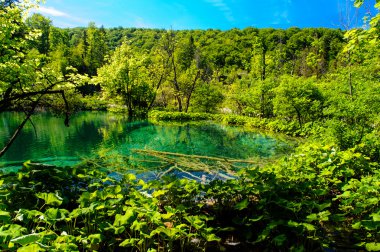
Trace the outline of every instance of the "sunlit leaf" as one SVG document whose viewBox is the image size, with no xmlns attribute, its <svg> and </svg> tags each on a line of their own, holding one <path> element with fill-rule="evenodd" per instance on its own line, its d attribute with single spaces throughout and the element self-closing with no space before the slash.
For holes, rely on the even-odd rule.
<svg viewBox="0 0 380 252">
<path fill-rule="evenodd" d="M 25 245 L 38 241 L 41 237 L 41 235 L 37 233 L 33 233 L 35 234 L 30 234 L 18 237 L 11 240 L 11 242 L 20 244 L 21 245 Z"/>
<path fill-rule="evenodd" d="M 32 244 L 30 245 L 21 247 L 17 249 L 17 252 L 32 252 L 47 251 L 39 245 L 37 244 Z"/>
<path fill-rule="evenodd" d="M 366 250 L 371 251 L 380 251 L 380 242 L 378 243 L 373 242 L 371 243 L 366 243 L 365 246 Z"/>
<path fill-rule="evenodd" d="M 135 238 L 130 238 L 132 239 L 127 239 L 123 241 L 123 242 L 118 245 L 121 247 L 130 247 L 134 246 L 138 243 L 139 239 Z"/>
<path fill-rule="evenodd" d="M 113 225 L 117 227 L 124 225 L 128 225 L 132 224 L 135 220 L 137 216 L 136 217 L 136 213 L 132 210 L 134 209 L 129 208 L 125 213 L 124 215 L 116 214 L 114 223 Z"/>
<path fill-rule="evenodd" d="M 219 241 L 222 239 L 218 237 L 214 234 L 209 234 L 207 235 L 206 236 L 206 240 L 209 242 L 215 241 Z"/>
<path fill-rule="evenodd" d="M 46 205 L 59 206 L 62 204 L 63 200 L 57 193 L 37 193 L 36 196 L 44 200 Z"/>
<path fill-rule="evenodd" d="M 240 210 L 246 209 L 248 207 L 249 203 L 248 199 L 247 198 L 245 199 L 244 200 L 240 202 L 235 205 L 235 209 Z"/>
</svg>

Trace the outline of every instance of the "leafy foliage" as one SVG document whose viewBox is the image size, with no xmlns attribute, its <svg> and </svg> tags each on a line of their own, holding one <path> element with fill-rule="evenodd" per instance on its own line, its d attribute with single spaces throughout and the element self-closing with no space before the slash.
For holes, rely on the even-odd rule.
<svg viewBox="0 0 380 252">
<path fill-rule="evenodd" d="M 379 215 L 379 202 L 377 189 L 379 181 L 378 165 L 357 149 L 339 151 L 336 147 L 307 144 L 299 148 L 296 155 L 285 158 L 278 163 L 261 168 L 242 169 L 236 179 L 223 181 L 215 180 L 206 184 L 190 180 L 165 177 L 160 181 L 142 181 L 134 175 L 97 170 L 85 163 L 76 167 L 50 167 L 28 163 L 16 173 L 1 175 L 1 247 L 6 250 L 29 249 L 33 246 L 42 250 L 64 249 L 77 250 L 114 250 L 121 246 L 139 250 L 157 249 L 176 250 L 201 250 L 209 246 L 229 247 L 229 241 L 233 236 L 241 248 L 253 247 L 273 250 L 290 247 L 307 250 L 325 247 L 334 248 L 346 247 L 376 249 Z"/>
</svg>

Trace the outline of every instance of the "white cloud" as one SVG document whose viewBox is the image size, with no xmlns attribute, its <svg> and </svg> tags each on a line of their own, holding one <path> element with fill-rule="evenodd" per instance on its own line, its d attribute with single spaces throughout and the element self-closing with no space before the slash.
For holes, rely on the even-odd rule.
<svg viewBox="0 0 380 252">
<path fill-rule="evenodd" d="M 50 15 L 56 17 L 69 17 L 69 15 L 52 7 L 46 7 L 40 6 L 40 7 L 36 9 L 36 11 L 41 13 L 44 14 Z"/>
<path fill-rule="evenodd" d="M 117 21 L 122 25 L 129 27 L 140 28 L 154 28 L 154 25 L 152 24 L 147 20 L 140 16 L 135 14 L 136 13 L 129 12 L 125 11 L 127 12 L 123 12 L 121 16 L 120 14 L 120 20 Z"/>
<path fill-rule="evenodd" d="M 230 8 L 224 1 L 225 0 L 204 0 L 220 10 L 224 15 L 227 20 L 234 23 L 235 19 L 232 12 Z"/>
<path fill-rule="evenodd" d="M 141 17 L 135 17 L 135 19 L 133 23 L 133 27 L 140 28 L 152 28 L 153 26 L 147 22 Z"/>
<path fill-rule="evenodd" d="M 58 10 L 53 7 L 38 6 L 40 7 L 35 8 L 30 12 L 33 13 L 40 13 L 49 17 L 53 20 L 54 25 L 58 26 L 59 27 L 72 27 L 81 26 L 85 25 L 89 23 L 89 20 L 73 16 L 70 15 L 62 11 Z"/>
<path fill-rule="evenodd" d="M 291 9 L 292 4 L 292 0 L 283 0 L 281 4 L 276 4 L 277 1 L 276 0 L 272 0 L 271 3 L 272 6 L 276 6 L 276 10 L 273 15 L 273 21 L 270 23 L 273 25 L 278 25 L 282 24 L 282 25 L 286 24 L 290 24 L 291 22 L 289 12 L 290 7 Z"/>
</svg>

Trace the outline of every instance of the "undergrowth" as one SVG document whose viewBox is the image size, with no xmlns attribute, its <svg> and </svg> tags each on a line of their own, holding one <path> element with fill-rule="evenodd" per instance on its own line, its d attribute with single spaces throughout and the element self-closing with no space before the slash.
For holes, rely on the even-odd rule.
<svg viewBox="0 0 380 252">
<path fill-rule="evenodd" d="M 364 145 L 342 151 L 335 147 L 312 144 L 305 144 L 293 155 L 259 169 L 254 167 L 240 170 L 235 179 L 214 181 L 202 183 L 187 179 L 180 179 L 170 176 L 159 180 L 143 181 L 134 174 L 125 174 L 98 169 L 88 162 L 75 167 L 54 167 L 27 163 L 16 173 L 2 174 L 0 180 L 0 247 L 2 251 L 222 251 L 230 250 L 305 251 L 331 249 L 355 249 L 380 250 L 379 236 L 380 230 L 380 182 L 379 165 L 365 150 L 372 149 Z"/>
</svg>

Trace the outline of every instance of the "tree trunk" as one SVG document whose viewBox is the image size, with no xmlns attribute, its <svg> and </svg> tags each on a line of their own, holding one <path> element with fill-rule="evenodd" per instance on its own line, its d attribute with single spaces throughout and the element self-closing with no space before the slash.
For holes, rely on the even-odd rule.
<svg viewBox="0 0 380 252">
<path fill-rule="evenodd" d="M 261 113 L 260 117 L 263 118 L 267 117 L 266 116 L 265 111 L 265 93 L 262 91 L 260 99 L 260 107 Z"/>
<path fill-rule="evenodd" d="M 188 112 L 189 104 L 190 106 L 190 101 L 191 97 L 196 85 L 197 79 L 198 79 L 200 74 L 200 70 L 198 68 L 196 76 L 192 84 L 192 86 L 188 95 L 187 98 L 185 110 L 186 114 Z"/>
<path fill-rule="evenodd" d="M 174 55 L 171 56 L 172 60 L 172 64 L 174 76 L 173 78 L 173 82 L 175 89 L 176 93 L 175 96 L 177 100 L 178 104 L 178 111 L 181 112 L 182 112 L 182 101 L 180 93 L 180 88 L 177 79 L 177 70 L 176 68 L 174 59 Z"/>
<path fill-rule="evenodd" d="M 262 70 L 261 79 L 263 82 L 266 78 L 266 49 L 263 49 L 262 54 Z"/>
</svg>

